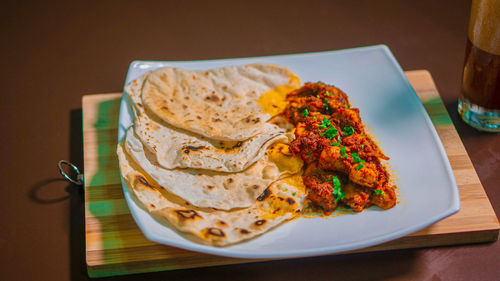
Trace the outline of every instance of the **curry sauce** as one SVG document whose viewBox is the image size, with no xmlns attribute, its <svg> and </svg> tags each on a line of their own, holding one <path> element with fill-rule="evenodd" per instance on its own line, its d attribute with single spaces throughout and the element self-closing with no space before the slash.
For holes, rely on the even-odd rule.
<svg viewBox="0 0 500 281">
<path fill-rule="evenodd" d="M 302 87 L 293 91 L 286 96 L 287 104 L 282 114 L 295 126 L 295 138 L 290 145 L 289 150 L 294 156 L 299 157 L 304 161 L 305 169 L 303 176 L 303 181 L 308 192 L 307 198 L 317 207 L 321 208 L 327 215 L 340 206 L 345 206 L 358 213 L 370 206 L 375 205 L 383 209 L 392 208 L 396 202 L 395 186 L 391 184 L 390 175 L 382 162 L 389 159 L 367 133 L 359 115 L 359 109 L 351 107 L 348 97 L 344 92 L 333 86 L 319 83 L 307 83 Z"/>
</svg>

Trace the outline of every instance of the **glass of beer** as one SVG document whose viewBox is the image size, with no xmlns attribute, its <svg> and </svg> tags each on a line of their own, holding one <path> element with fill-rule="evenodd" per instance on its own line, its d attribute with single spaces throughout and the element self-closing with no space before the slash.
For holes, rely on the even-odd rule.
<svg viewBox="0 0 500 281">
<path fill-rule="evenodd" d="M 500 132 L 500 0 L 473 0 L 471 11 L 468 34 L 462 84 L 462 89 L 458 104 L 458 110 L 463 120 L 468 124 L 481 131 Z"/>
</svg>

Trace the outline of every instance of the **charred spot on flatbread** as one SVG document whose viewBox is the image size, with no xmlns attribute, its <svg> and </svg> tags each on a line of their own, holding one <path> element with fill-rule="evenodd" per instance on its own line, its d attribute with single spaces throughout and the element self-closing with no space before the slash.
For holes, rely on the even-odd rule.
<svg viewBox="0 0 500 281">
<path fill-rule="evenodd" d="M 220 237 L 224 237 L 226 236 L 223 230 L 222 230 L 218 228 L 212 227 L 210 228 L 206 228 L 203 230 L 206 237 L 213 236 Z"/>
<path fill-rule="evenodd" d="M 246 235 L 251 233 L 250 232 L 250 231 L 246 229 L 239 229 L 240 234 Z"/>
<path fill-rule="evenodd" d="M 258 220 L 254 222 L 254 225 L 259 227 L 264 225 L 265 223 L 266 225 L 267 220 L 263 219 L 259 220 Z"/>
<path fill-rule="evenodd" d="M 259 123 L 261 119 L 258 117 L 250 120 L 254 123 L 254 124 Z"/>
<path fill-rule="evenodd" d="M 140 175 L 136 175 L 136 178 L 138 182 L 142 184 L 142 185 L 151 189 L 153 189 L 152 185 L 150 184 L 149 183 L 144 177 Z"/>
<path fill-rule="evenodd" d="M 189 145 L 187 146 L 183 146 L 182 149 L 184 153 L 188 154 L 192 151 L 198 151 L 204 149 L 206 149 L 206 147 L 202 145 L 198 146 L 193 146 Z"/>
<path fill-rule="evenodd" d="M 228 227 L 228 225 L 225 221 L 221 220 L 218 220 L 217 223 L 217 225 L 221 227 L 226 228 Z"/>
<path fill-rule="evenodd" d="M 240 141 L 239 141 L 233 146 L 232 147 L 233 149 L 241 147 L 243 143 Z"/>
<path fill-rule="evenodd" d="M 196 219 L 197 217 L 201 218 L 201 216 L 194 210 L 175 210 L 176 213 L 183 219 Z"/>
<path fill-rule="evenodd" d="M 286 199 L 286 200 L 289 205 L 292 205 L 296 203 L 295 200 L 289 197 Z"/>
<path fill-rule="evenodd" d="M 216 93 L 215 92 L 211 92 L 213 93 L 209 96 L 206 96 L 205 99 L 209 101 L 218 102 L 220 100 L 218 96 L 214 94 Z"/>
<path fill-rule="evenodd" d="M 257 198 L 258 201 L 262 201 L 266 199 L 271 193 L 272 192 L 268 189 L 270 188 L 266 188 L 261 195 L 260 194 Z"/>
</svg>

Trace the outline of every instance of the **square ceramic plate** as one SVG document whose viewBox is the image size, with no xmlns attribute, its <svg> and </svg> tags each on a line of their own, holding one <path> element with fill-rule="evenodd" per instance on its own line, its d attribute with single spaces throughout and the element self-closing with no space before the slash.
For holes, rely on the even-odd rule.
<svg viewBox="0 0 500 281">
<path fill-rule="evenodd" d="M 178 67 L 193 70 L 252 63 L 269 63 L 284 66 L 297 74 L 303 83 L 320 81 L 337 86 L 347 93 L 354 107 L 359 107 L 362 119 L 384 151 L 390 158 L 389 165 L 394 171 L 399 189 L 400 203 L 390 210 L 383 211 L 377 208 L 369 208 L 361 213 L 344 215 L 331 218 L 301 218 L 285 223 L 255 239 L 232 246 L 222 248 L 207 246 L 191 242 L 153 218 L 134 201 L 128 188 L 122 181 L 125 197 L 134 219 L 147 238 L 155 242 L 200 252 L 242 258 L 287 258 L 329 254 L 371 246 L 401 237 L 426 227 L 458 211 L 460 207 L 458 189 L 449 163 L 443 147 L 427 113 L 391 52 L 385 45 L 335 51 L 291 55 L 200 61 L 170 62 L 132 61 L 126 80 L 126 84 L 148 71 L 161 67 Z M 126 101 L 122 99 L 119 122 L 119 141 L 123 138 L 126 129 L 132 125 L 132 115 Z"/>
</svg>

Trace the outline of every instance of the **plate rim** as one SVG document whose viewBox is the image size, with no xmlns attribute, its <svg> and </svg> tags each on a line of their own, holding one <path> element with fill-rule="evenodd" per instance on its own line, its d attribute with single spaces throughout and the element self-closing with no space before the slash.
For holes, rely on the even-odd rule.
<svg viewBox="0 0 500 281">
<path fill-rule="evenodd" d="M 134 220 L 142 232 L 148 240 L 162 244 L 192 251 L 222 256 L 238 258 L 261 259 L 276 259 L 318 256 L 332 254 L 336 254 L 377 245 L 394 240 L 415 232 L 435 223 L 449 216 L 454 214 L 460 210 L 460 200 L 458 188 L 450 162 L 434 125 L 418 96 L 388 46 L 379 43 L 378 45 L 366 46 L 337 50 L 274 55 L 215 59 L 173 61 L 134 60 L 130 63 L 126 77 L 125 84 L 138 77 L 131 77 L 133 72 L 138 66 L 146 64 L 179 63 L 190 63 L 209 62 L 230 61 L 242 59 L 253 59 L 277 57 L 298 56 L 329 54 L 333 53 L 338 54 L 363 51 L 378 50 L 383 51 L 386 56 L 397 71 L 399 76 L 404 83 L 408 91 L 412 93 L 412 99 L 416 99 L 419 109 L 424 117 L 425 123 L 432 136 L 434 142 L 439 150 L 441 162 L 446 170 L 448 179 L 453 188 L 451 188 L 451 200 L 447 209 L 441 213 L 434 216 L 420 223 L 383 236 L 374 237 L 370 239 L 340 245 L 332 247 L 327 247 L 323 249 L 299 250 L 266 254 L 235 252 L 231 252 L 229 247 L 218 247 L 201 244 L 188 240 L 175 230 L 172 230 L 185 240 L 180 242 L 176 241 L 171 241 L 165 242 L 165 239 L 149 231 L 137 214 L 130 205 L 132 202 L 143 211 L 147 213 L 144 208 L 135 202 L 132 194 L 120 173 L 121 182 L 127 204 Z M 120 109 L 118 123 L 118 143 L 123 137 L 123 133 L 127 128 L 121 125 L 122 116 L 122 112 L 127 110 L 130 116 L 130 108 L 123 110 L 122 104 L 128 104 L 123 94 L 120 103 Z M 259 239 L 260 235 L 252 239 Z M 153 65 L 149 70 L 155 69 Z"/>
</svg>

